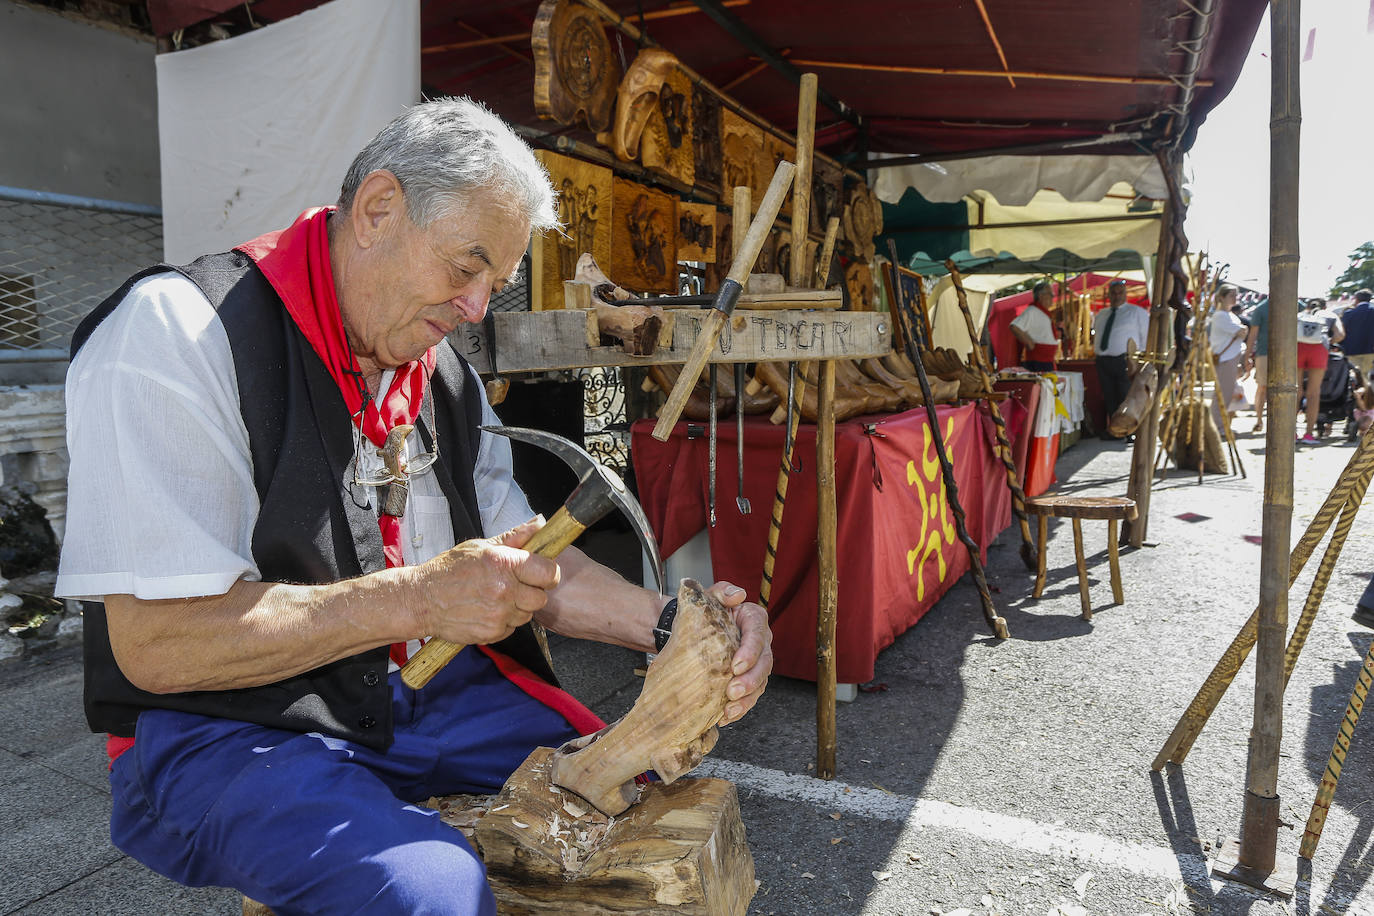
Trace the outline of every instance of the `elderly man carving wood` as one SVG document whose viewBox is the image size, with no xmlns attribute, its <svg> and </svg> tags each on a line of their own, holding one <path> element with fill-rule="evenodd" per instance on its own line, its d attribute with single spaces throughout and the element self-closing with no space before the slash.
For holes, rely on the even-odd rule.
<svg viewBox="0 0 1374 916">
<path fill-rule="evenodd" d="M 494 792 L 534 746 L 553 746 L 602 726 L 596 716 L 557 687 L 529 624 L 532 619 L 560 633 L 651 651 L 666 598 L 628 583 L 572 548 L 552 561 L 521 549 L 540 525 L 511 476 L 509 445 L 478 428 L 496 421 L 475 374 L 444 339 L 459 323 L 480 321 L 491 294 L 510 282 L 532 233 L 555 225 L 554 192 L 530 150 L 499 119 L 467 99 L 417 104 L 386 128 L 354 159 L 336 207 L 306 211 L 288 228 L 183 267 L 156 266 L 132 278 L 83 323 L 74 339 L 67 391 L 71 453 L 70 508 L 58 593 L 87 600 L 86 707 L 93 729 L 110 734 L 113 840 L 125 852 L 182 884 L 234 886 L 280 913 L 494 913 L 481 862 L 460 834 L 414 803 L 435 794 Z M 723 722 L 742 717 L 763 691 L 772 660 L 766 614 L 732 585 L 713 587 L 743 630 Z M 396 667 L 429 635 L 469 646 L 422 691 L 403 686 Z"/>
</svg>

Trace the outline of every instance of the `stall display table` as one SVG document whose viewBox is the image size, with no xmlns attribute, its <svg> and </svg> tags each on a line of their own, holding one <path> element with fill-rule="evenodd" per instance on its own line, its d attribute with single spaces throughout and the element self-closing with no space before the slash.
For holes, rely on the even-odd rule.
<svg viewBox="0 0 1374 916">
<path fill-rule="evenodd" d="M 1090 359 L 1060 360 L 1057 364 L 1060 373 L 1076 373 L 1081 376 L 1083 391 L 1083 418 L 1088 424 L 1090 434 L 1100 434 L 1106 431 L 1109 418 L 1106 412 L 1095 360 Z"/>
<path fill-rule="evenodd" d="M 969 567 L 968 553 L 957 537 L 924 407 L 896 414 L 855 418 L 835 425 L 835 478 L 838 491 L 838 624 L 836 651 L 839 683 L 860 683 L 872 680 L 877 653 L 920 619 Z M 815 681 L 818 590 L 815 425 L 800 426 L 795 453 L 799 469 L 789 485 L 773 580 L 770 611 L 776 674 Z M 744 587 L 756 601 L 785 430 L 760 418 L 746 418 L 744 494 L 755 508 L 745 517 L 736 511 L 735 422 L 719 424 L 717 495 L 718 525 L 709 531 L 714 575 Z M 640 500 L 666 557 L 706 527 L 708 488 L 706 424 L 679 422 L 666 443 L 651 438 L 652 420 L 633 424 L 631 450 Z M 970 403 L 937 408 L 971 537 L 985 548 L 1010 522 L 1010 495 L 996 450 L 994 424 L 981 404 Z M 1009 402 L 1003 407 L 1012 436 L 1028 425 L 1025 410 Z"/>
<path fill-rule="evenodd" d="M 1053 469 L 1059 454 L 1058 422 L 1054 418 L 1054 405 L 1045 398 L 1045 386 L 1038 375 L 1027 374 L 1025 378 L 1000 378 L 994 384 L 994 390 L 1007 393 L 1009 397 L 1004 405 L 1015 403 L 1023 407 L 1028 419 L 1015 433 L 1009 428 L 1008 435 L 1012 445 L 1013 457 L 1025 496 L 1032 497 L 1041 495 L 1057 482 Z"/>
</svg>

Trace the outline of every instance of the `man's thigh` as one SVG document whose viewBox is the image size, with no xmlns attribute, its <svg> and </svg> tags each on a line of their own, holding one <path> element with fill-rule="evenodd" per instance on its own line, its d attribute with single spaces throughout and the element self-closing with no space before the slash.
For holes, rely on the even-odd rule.
<svg viewBox="0 0 1374 916">
<path fill-rule="evenodd" d="M 1358 369 L 1367 380 L 1371 372 L 1374 368 L 1374 353 L 1371 354 L 1364 354 L 1348 355 L 1347 359 L 1354 367 Z"/>
</svg>

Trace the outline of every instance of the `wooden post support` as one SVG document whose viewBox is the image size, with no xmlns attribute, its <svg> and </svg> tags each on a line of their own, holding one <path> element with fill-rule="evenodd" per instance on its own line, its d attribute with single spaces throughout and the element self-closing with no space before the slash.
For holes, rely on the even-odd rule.
<svg viewBox="0 0 1374 916">
<path fill-rule="evenodd" d="M 835 392 L 836 370 L 834 360 L 821 361 L 818 389 L 817 457 L 819 596 L 817 631 L 817 777 L 823 779 L 833 779 L 836 772 L 836 713 L 837 663 L 835 653 L 838 587 L 837 560 L 837 496 L 835 478 Z"/>
<path fill-rule="evenodd" d="M 1268 423 L 1262 535 L 1260 596 L 1257 629 L 1255 703 L 1250 740 L 1238 863 L 1253 872 L 1269 874 L 1275 869 L 1280 802 L 1277 787 L 1282 731 L 1284 648 L 1288 618 L 1288 572 L 1292 514 L 1297 395 L 1297 350 L 1296 343 L 1298 244 L 1298 191 L 1300 120 L 1299 81 L 1299 0 L 1273 0 L 1271 7 L 1271 77 L 1270 304 L 1268 362 Z"/>
<path fill-rule="evenodd" d="M 806 252 L 809 247 L 808 236 L 810 201 L 812 185 L 815 114 L 818 78 L 814 72 L 801 74 L 796 141 L 796 160 L 797 170 L 793 185 L 792 230 L 791 255 L 789 265 L 789 282 L 792 287 L 798 288 L 806 285 Z"/>
</svg>

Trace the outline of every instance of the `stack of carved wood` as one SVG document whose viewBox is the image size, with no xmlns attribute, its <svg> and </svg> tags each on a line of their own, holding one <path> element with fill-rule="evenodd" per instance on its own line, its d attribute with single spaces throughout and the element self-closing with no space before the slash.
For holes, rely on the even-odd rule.
<svg viewBox="0 0 1374 916">
<path fill-rule="evenodd" d="M 893 352 L 881 358 L 836 361 L 836 416 L 840 421 L 857 415 L 891 413 L 925 404 L 913 364 L 904 354 Z M 717 371 L 716 407 L 718 419 L 732 415 L 739 404 L 747 415 L 768 415 L 774 424 L 785 422 L 788 370 L 786 363 L 763 362 L 754 365 L 751 378 L 741 397 L 735 392 L 730 371 Z M 953 349 L 940 348 L 933 351 L 923 350 L 922 355 L 933 400 L 937 404 L 987 396 L 978 370 L 966 365 Z M 703 371 L 682 415 L 692 420 L 709 419 L 710 390 L 707 372 Z M 800 406 L 803 419 L 814 423 L 817 417 L 816 364 L 807 362 L 801 369 L 804 390 Z M 652 366 L 644 389 L 657 388 L 667 395 L 681 371 L 677 366 Z"/>
</svg>

